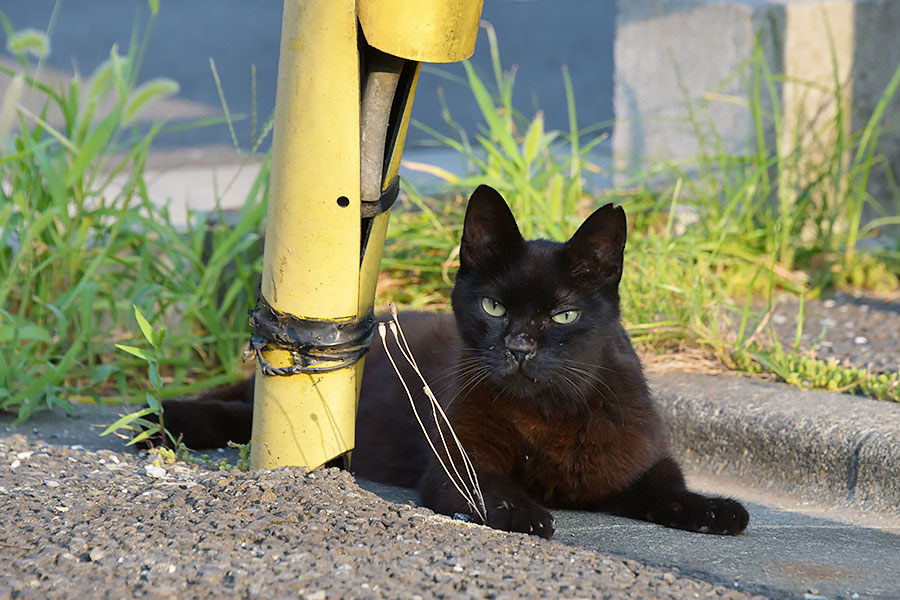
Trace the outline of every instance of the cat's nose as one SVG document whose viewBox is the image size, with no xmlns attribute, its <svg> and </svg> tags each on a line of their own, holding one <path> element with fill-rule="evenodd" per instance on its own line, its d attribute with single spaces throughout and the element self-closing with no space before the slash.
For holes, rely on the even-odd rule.
<svg viewBox="0 0 900 600">
<path fill-rule="evenodd" d="M 530 336 L 524 333 L 520 333 L 515 335 L 507 335 L 504 339 L 507 355 L 521 365 L 526 361 L 534 357 L 537 350 L 537 345 L 534 339 Z"/>
</svg>

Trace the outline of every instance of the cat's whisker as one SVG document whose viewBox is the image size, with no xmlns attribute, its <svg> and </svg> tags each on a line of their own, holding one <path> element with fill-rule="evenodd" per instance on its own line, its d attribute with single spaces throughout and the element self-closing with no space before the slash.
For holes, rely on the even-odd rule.
<svg viewBox="0 0 900 600">
<path fill-rule="evenodd" d="M 615 410 L 623 427 L 625 423 L 624 415 L 621 407 L 618 402 L 612 401 L 597 384 L 602 384 L 613 396 L 613 400 L 618 400 L 617 396 L 607 383 L 594 373 L 587 371 L 566 367 L 565 369 L 579 377 L 580 379 L 604 399 L 608 408 Z"/>
<path fill-rule="evenodd" d="M 440 387 L 430 386 L 436 396 L 441 395 L 461 382 L 464 382 L 451 400 L 446 403 L 445 410 L 454 402 L 452 401 L 468 388 L 472 387 L 485 378 L 480 375 L 489 375 L 489 370 L 483 363 L 481 359 L 473 358 L 460 360 L 458 364 L 453 367 L 445 369 L 443 373 L 435 377 L 432 377 L 432 382 L 443 382 Z M 476 367 L 473 369 L 467 369 L 466 367 Z"/>
<path fill-rule="evenodd" d="M 594 363 L 589 362 L 579 361 L 572 359 L 564 357 L 560 357 L 559 360 L 560 362 L 581 367 L 585 367 L 592 370 L 598 369 L 613 372 L 617 372 L 615 369 Z"/>
<path fill-rule="evenodd" d="M 589 380 L 597 382 L 607 389 L 613 396 L 612 400 L 617 400 L 615 392 L 606 382 L 602 377 L 588 370 L 570 366 L 563 366 L 568 371 L 580 375 L 586 383 Z"/>
<path fill-rule="evenodd" d="M 471 373 L 471 370 L 466 368 L 469 367 L 484 368 L 481 360 L 472 360 L 471 361 L 465 362 L 460 361 L 460 364 L 456 365 L 452 368 L 448 368 L 444 372 L 437 376 L 432 377 L 432 381 L 433 383 L 450 381 L 446 385 L 451 385 Z"/>
<path fill-rule="evenodd" d="M 586 382 L 593 381 L 601 385 L 612 394 L 612 399 L 608 398 L 595 384 L 591 387 L 598 392 L 602 397 L 608 401 L 618 399 L 616 393 L 611 387 L 595 370 L 600 369 L 616 373 L 616 370 L 603 366 L 565 358 L 559 359 L 565 370 L 578 374 L 582 380 Z M 589 367 L 586 369 L 581 367 Z"/>
<path fill-rule="evenodd" d="M 589 402 L 582 389 L 573 381 L 565 375 L 560 375 L 560 381 L 567 385 L 574 393 L 577 399 L 583 408 L 589 407 Z"/>
<path fill-rule="evenodd" d="M 487 371 L 479 376 L 472 378 L 465 386 L 460 388 L 447 403 L 447 409 L 458 399 L 465 399 L 477 386 L 480 383 L 491 374 Z"/>
</svg>

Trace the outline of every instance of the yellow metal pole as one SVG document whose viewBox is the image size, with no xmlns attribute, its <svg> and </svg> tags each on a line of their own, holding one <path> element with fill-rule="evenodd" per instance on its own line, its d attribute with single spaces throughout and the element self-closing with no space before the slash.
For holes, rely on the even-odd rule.
<svg viewBox="0 0 900 600">
<path fill-rule="evenodd" d="M 355 0 L 285 0 L 276 100 L 271 177 L 261 294 L 274 309 L 308 320 L 354 320 L 359 308 L 358 284 L 360 259 L 359 112 L 360 95 Z M 355 396 L 362 367 L 361 361 L 354 366 L 329 373 L 266 377 L 257 369 L 250 464 L 254 469 L 298 464 L 313 469 L 354 447 Z M 277 368 L 293 362 L 286 350 L 266 350 L 262 355 Z"/>
<path fill-rule="evenodd" d="M 361 62 L 403 69 L 396 97 L 385 109 L 396 110 L 397 117 L 388 132 L 383 157 L 363 161 L 366 195 L 372 194 L 368 165 L 384 166 L 380 188 L 384 193 L 395 185 L 419 69 L 418 61 L 448 62 L 467 58 L 473 52 L 482 0 L 433 0 L 423 3 L 400 0 L 285 0 L 276 101 L 270 192 L 260 301 L 278 332 L 260 342 L 251 442 L 251 466 L 256 469 L 298 464 L 313 469 L 354 448 L 355 413 L 363 362 L 358 356 L 324 370 L 315 359 L 333 331 L 355 332 L 347 338 L 359 343 L 373 305 L 389 211 L 371 209 L 371 198 L 361 198 L 361 143 L 360 138 Z M 301 367 L 297 369 L 299 352 L 291 349 L 298 339 L 307 344 Z M 370 45 L 388 55 L 379 64 Z M 360 47 L 373 56 L 359 56 Z M 313 356 L 312 368 L 303 361 Z M 366 41 L 358 38 L 361 25 Z M 260 320 L 260 307 L 253 318 Z"/>
</svg>

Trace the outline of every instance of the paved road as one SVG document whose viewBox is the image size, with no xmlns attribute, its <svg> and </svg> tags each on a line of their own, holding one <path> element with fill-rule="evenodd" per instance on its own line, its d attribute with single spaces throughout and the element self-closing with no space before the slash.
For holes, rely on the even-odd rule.
<svg viewBox="0 0 900 600">
<path fill-rule="evenodd" d="M 482 17 L 496 27 L 504 66 L 517 65 L 516 104 L 529 115 L 535 105 L 544 109 L 549 127 L 567 129 L 567 117 L 561 65 L 568 64 L 573 79 L 580 123 L 585 126 L 611 120 L 615 2 L 574 0 L 486 0 Z M 220 102 L 208 60 L 214 58 L 230 110 L 249 114 L 251 106 L 250 65 L 256 65 L 259 112 L 264 120 L 274 106 L 275 88 L 282 5 L 278 0 L 192 0 L 188 2 L 162 2 L 142 71 L 144 78 L 167 76 L 180 82 L 182 98 L 219 108 Z M 52 40 L 52 53 L 47 64 L 65 70 L 75 65 L 86 74 L 107 57 L 114 43 L 127 50 L 135 18 L 147 19 L 147 0 L 93 0 L 89 2 L 61 1 Z M 468 90 L 430 71 L 420 80 L 413 118 L 442 129 L 438 88 L 442 88 L 455 119 L 471 132 L 480 120 Z M 4 0 L 1 9 L 16 27 L 47 28 L 54 1 Z M 173 146 L 188 145 L 231 144 L 225 126 L 168 136 L 159 141 Z M 487 39 L 482 30 L 473 63 L 486 75 L 491 73 Z M 244 145 L 249 138 L 249 123 L 238 126 L 239 138 Z M 454 76 L 464 73 L 459 64 L 439 67 Z M 421 141 L 429 136 L 413 130 L 410 142 Z"/>
</svg>

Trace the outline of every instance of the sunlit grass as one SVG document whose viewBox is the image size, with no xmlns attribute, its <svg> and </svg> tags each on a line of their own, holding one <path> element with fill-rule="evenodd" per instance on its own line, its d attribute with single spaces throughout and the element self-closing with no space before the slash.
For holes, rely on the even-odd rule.
<svg viewBox="0 0 900 600">
<path fill-rule="evenodd" d="M 141 130 L 135 124 L 144 106 L 177 90 L 175 82 L 159 78 L 138 85 L 138 71 L 147 35 L 154 24 L 152 16 L 143 32 L 135 31 L 125 56 L 114 47 L 108 59 L 87 79 L 76 74 L 71 80 L 52 85 L 40 84 L 40 69 L 26 57 L 35 34 L 17 35 L 6 18 L 0 18 L 20 65 L 14 69 L 1 68 L 14 81 L 0 107 L 0 155 L 0 408 L 16 412 L 21 420 L 40 407 L 68 406 L 73 397 L 110 400 L 112 396 L 143 398 L 140 360 L 115 353 L 115 344 L 135 338 L 133 305 L 155 324 L 165 324 L 170 332 L 166 352 L 158 361 L 166 386 L 159 391 L 162 397 L 230 381 L 240 376 L 238 357 L 246 338 L 246 311 L 255 298 L 260 262 L 257 243 L 267 195 L 269 162 L 265 161 L 234 228 L 209 225 L 208 216 L 189 212 L 186 224 L 173 224 L 167 210 L 149 199 L 144 171 L 152 142 L 165 127 L 160 120 Z M 21 104 L 21 98 L 26 92 L 44 99 L 35 113 Z M 59 115 L 62 123 L 50 125 L 50 115 Z"/>
<path fill-rule="evenodd" d="M 835 364 L 823 371 L 820 364 L 782 347 L 765 328 L 767 307 L 781 292 L 812 298 L 832 288 L 897 289 L 900 264 L 891 248 L 868 254 L 858 249 L 859 238 L 900 220 L 887 216 L 865 225 L 862 221 L 863 205 L 873 205 L 884 214 L 887 210 L 867 193 L 872 168 L 884 162 L 876 143 L 884 110 L 900 84 L 900 68 L 889 83 L 874 113 L 861 131 L 837 137 L 830 151 L 814 162 L 765 143 L 765 131 L 775 129 L 775 139 L 782 139 L 776 88 L 781 79 L 770 71 L 760 51 L 747 66 L 749 97 L 742 100 L 755 122 L 757 139 L 744 154 L 726 154 L 721 136 L 714 134 L 702 144 L 705 152 L 693 160 L 659 164 L 633 177 L 626 189 L 586 190 L 585 173 L 599 168 L 591 163 L 590 152 L 603 136 L 579 130 L 568 73 L 562 72 L 568 100 L 569 131 L 546 131 L 540 111 L 528 119 L 512 106 L 513 74 L 502 71 L 496 38 L 488 27 L 494 80 L 489 83 L 466 64 L 467 83 L 485 121 L 474 136 L 455 123 L 448 108 L 443 113 L 456 138 L 429 129 L 436 139 L 463 156 L 472 169 L 462 177 L 421 166 L 417 167 L 445 178 L 448 196 L 428 200 L 411 189 L 406 209 L 393 216 L 385 259 L 390 285 L 383 287 L 383 297 L 405 304 L 445 308 L 455 269 L 466 194 L 479 183 L 492 184 L 506 196 L 525 236 L 565 240 L 592 210 L 610 201 L 624 205 L 630 224 L 622 291 L 624 321 L 636 344 L 646 353 L 670 353 L 690 349 L 728 369 L 771 373 L 793 383 L 815 382 L 814 387 L 886 391 L 899 375 L 887 374 L 882 386 L 849 386 Z M 834 122 L 821 125 L 844 131 L 845 114 L 839 111 Z M 704 106 L 690 110 L 698 132 Z M 875 375 L 856 373 L 850 379 L 862 381 Z M 828 372 L 825 384 L 812 372 Z M 898 390 L 876 394 L 896 399 Z"/>
</svg>

